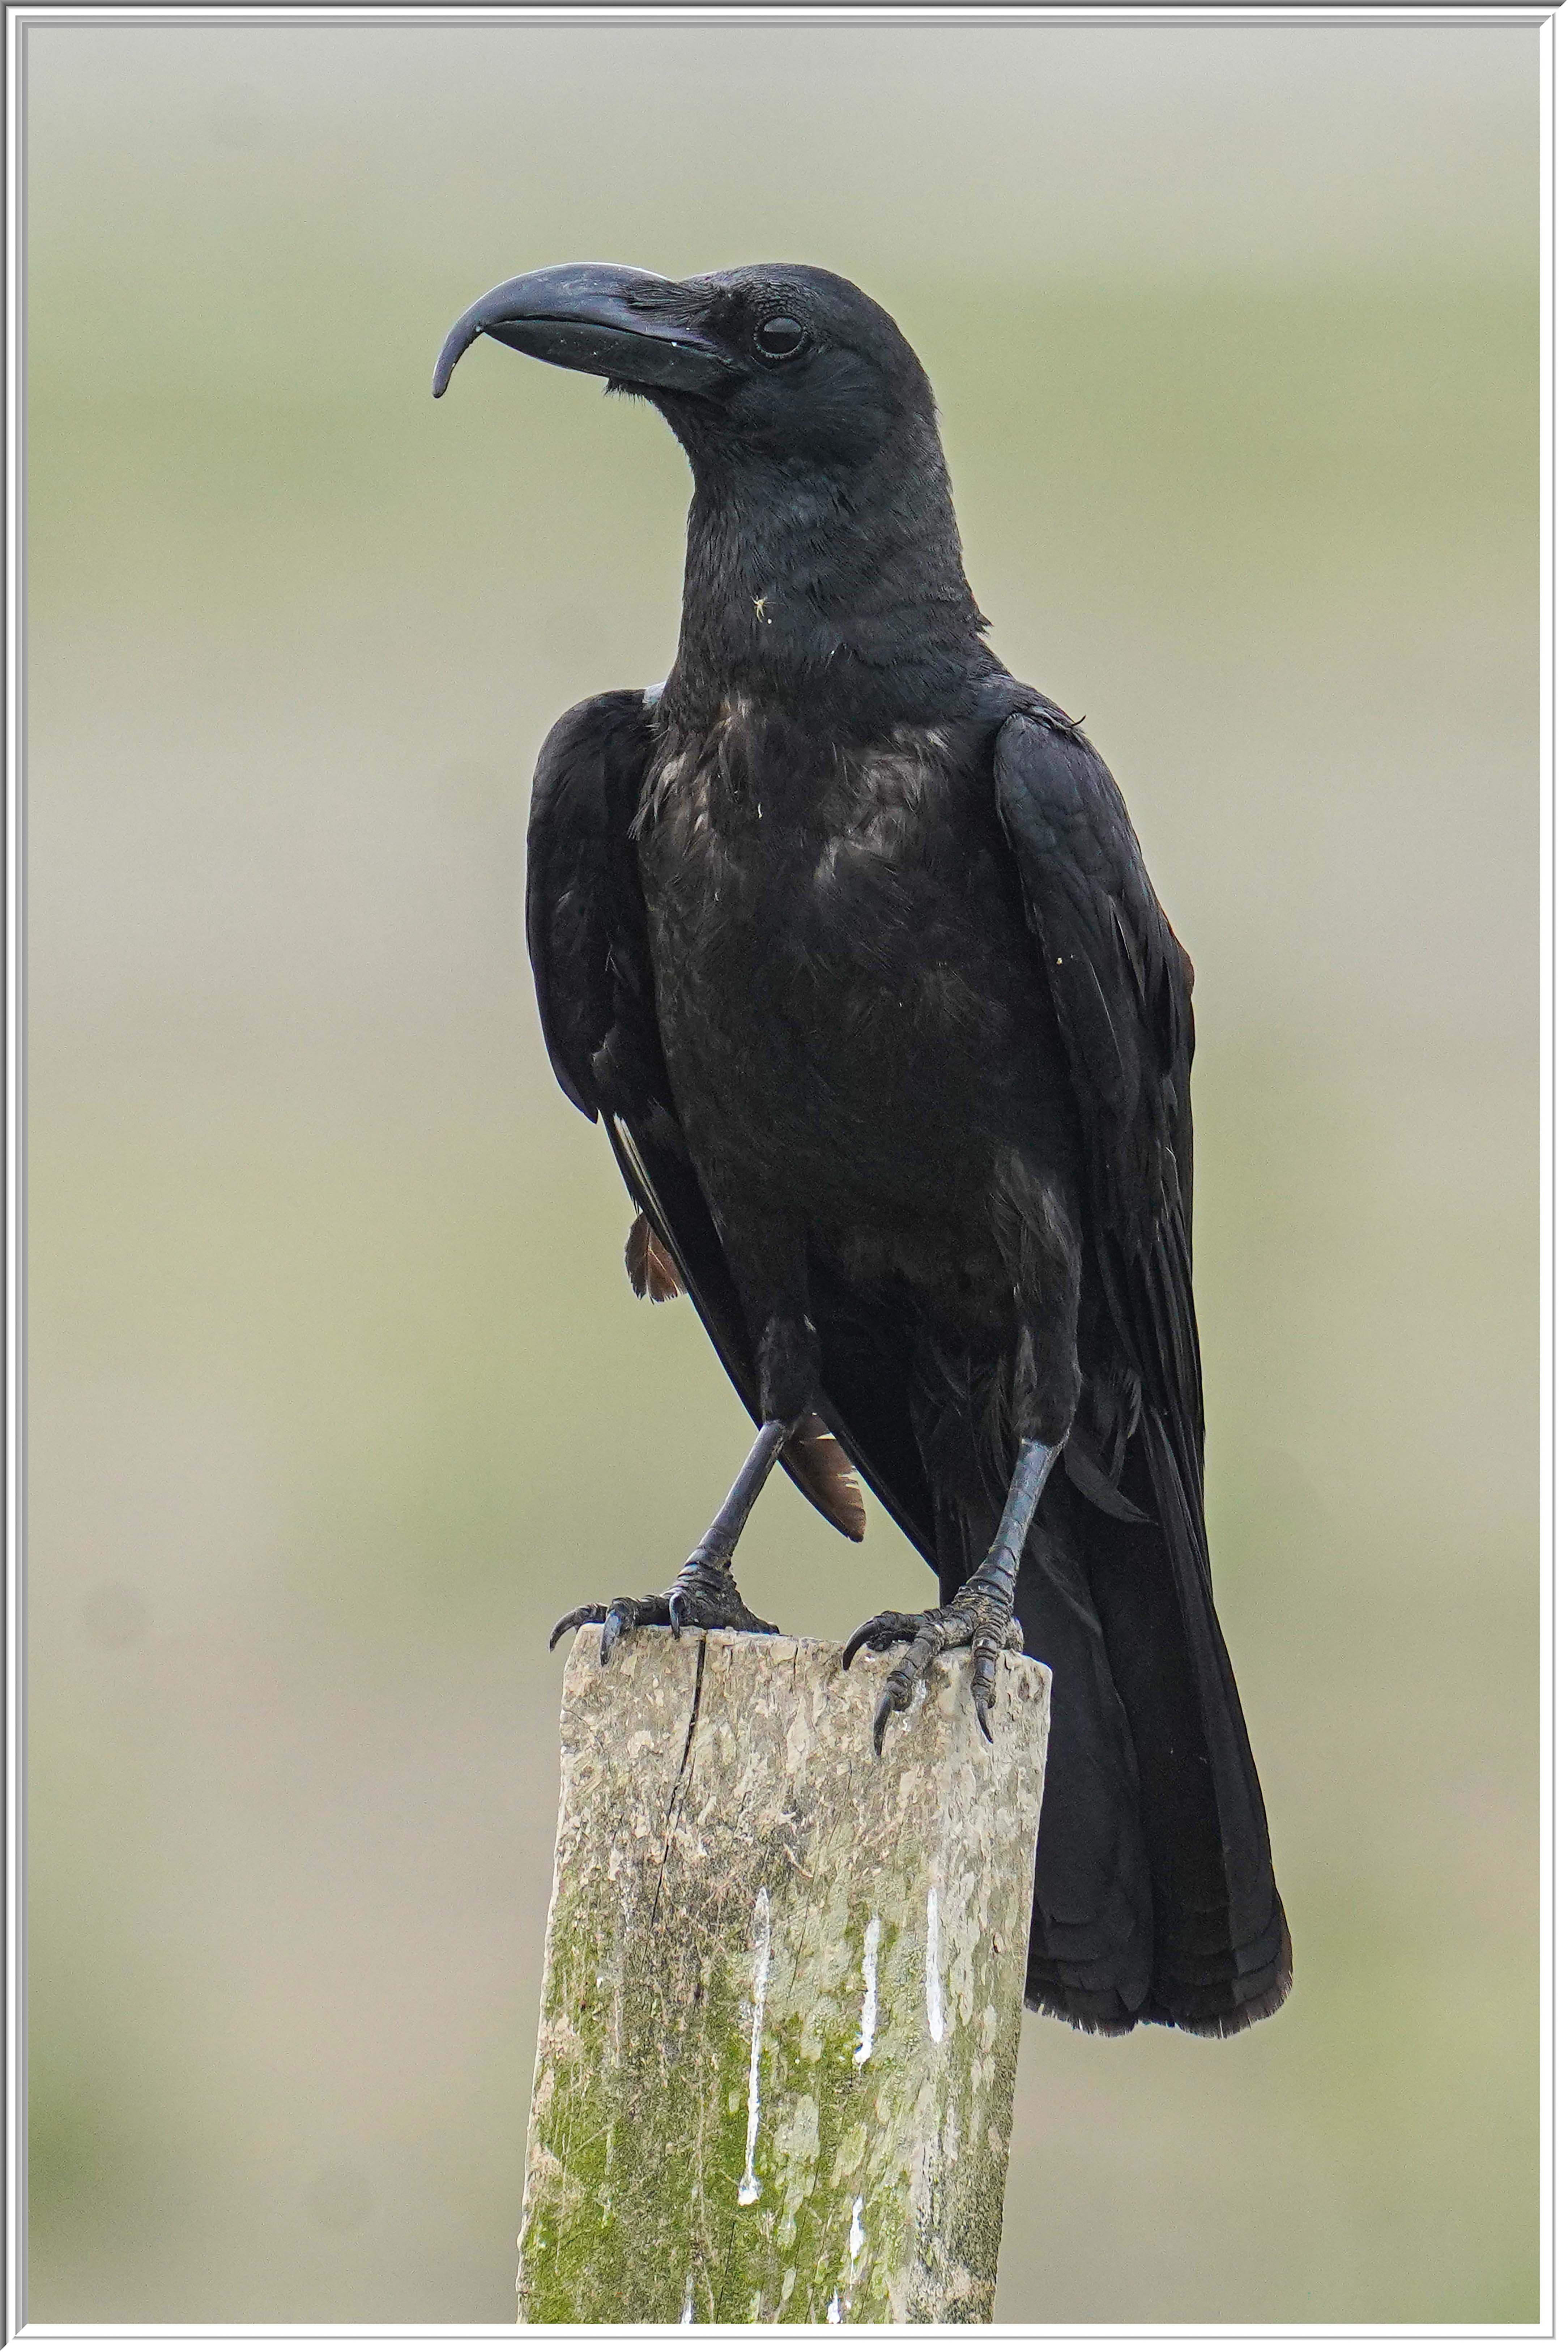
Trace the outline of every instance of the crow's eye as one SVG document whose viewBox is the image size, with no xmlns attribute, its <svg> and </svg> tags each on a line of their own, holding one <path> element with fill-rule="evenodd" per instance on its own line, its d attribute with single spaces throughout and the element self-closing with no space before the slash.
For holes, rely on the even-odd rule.
<svg viewBox="0 0 1568 2352">
<path fill-rule="evenodd" d="M 802 347 L 805 340 L 805 330 L 797 320 L 786 315 L 779 315 L 767 320 L 758 327 L 754 338 L 757 350 L 763 356 L 772 359 L 784 359 L 795 355 Z"/>
</svg>

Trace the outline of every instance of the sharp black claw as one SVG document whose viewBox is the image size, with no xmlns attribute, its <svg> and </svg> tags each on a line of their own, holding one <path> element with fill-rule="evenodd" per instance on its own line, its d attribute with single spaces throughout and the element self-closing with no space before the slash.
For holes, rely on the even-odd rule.
<svg viewBox="0 0 1568 2352">
<path fill-rule="evenodd" d="M 620 1635 L 625 1629 L 626 1621 L 619 1607 L 613 1606 L 606 1612 L 600 1644 L 600 1665 L 606 1664 Z"/>
<path fill-rule="evenodd" d="M 988 1744 L 994 1744 L 990 1724 L 990 1702 L 984 1696 L 976 1695 L 974 1704 L 979 1727 Z"/>
<path fill-rule="evenodd" d="M 548 1649 L 552 1652 L 558 1642 L 566 1632 L 575 1630 L 584 1624 L 594 1621 L 595 1612 L 591 1609 L 580 1608 L 568 1612 L 558 1620 L 549 1637 Z"/>
<path fill-rule="evenodd" d="M 668 1602 L 669 1627 L 678 1639 L 683 1629 L 686 1619 L 685 1600 L 677 1588 L 671 1590 Z"/>
<path fill-rule="evenodd" d="M 868 1646 L 879 1651 L 892 1647 L 895 1643 L 910 1640 L 917 1629 L 919 1621 L 900 1616 L 897 1612 L 882 1612 L 863 1622 L 851 1635 L 843 1653 L 843 1666 L 847 1669 L 860 1648 Z"/>
<path fill-rule="evenodd" d="M 874 1713 L 872 1731 L 874 1751 L 878 1758 L 881 1758 L 886 1729 L 894 1709 L 894 1700 L 891 1693 L 885 1689 L 879 1697 Z"/>
</svg>

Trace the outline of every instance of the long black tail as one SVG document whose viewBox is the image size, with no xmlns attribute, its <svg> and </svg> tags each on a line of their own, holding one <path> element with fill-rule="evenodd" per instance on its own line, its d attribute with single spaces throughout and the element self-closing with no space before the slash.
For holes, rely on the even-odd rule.
<svg viewBox="0 0 1568 2352">
<path fill-rule="evenodd" d="M 1050 1483 L 1021 1568 L 1016 1601 L 1026 1650 L 1052 1665 L 1052 1715 L 1026 1985 L 1029 2004 L 1093 2031 L 1119 2033 L 1140 2022 L 1163 2022 L 1212 2036 L 1231 2033 L 1278 2009 L 1290 1988 L 1291 1942 L 1273 1877 L 1266 1816 L 1236 1685 L 1214 1606 L 1202 1529 L 1192 1528 L 1182 1479 L 1157 1416 L 1149 1414 L 1128 1453 L 1122 1489 L 1147 1517 L 1140 1525 L 1109 1517 L 1061 1478 Z M 990 1535 L 977 1522 L 962 1526 L 961 1547 L 971 1568 Z M 959 1567 L 959 1549 L 942 1544 L 943 1589 Z"/>
</svg>

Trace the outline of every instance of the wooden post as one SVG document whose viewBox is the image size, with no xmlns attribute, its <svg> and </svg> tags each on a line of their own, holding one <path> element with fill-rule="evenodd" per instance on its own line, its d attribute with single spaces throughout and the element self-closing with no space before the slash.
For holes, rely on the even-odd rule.
<svg viewBox="0 0 1568 2352">
<path fill-rule="evenodd" d="M 520 2317 L 532 2324 L 985 2322 L 991 2319 L 1009 2139 L 1047 1715 L 1048 1670 L 1013 1653 L 1002 1660 L 989 1748 L 973 1715 L 966 1652 L 940 1660 L 913 1711 L 892 1721 L 879 1764 L 871 1750 L 872 1706 L 889 1661 L 862 1654 L 847 1675 L 826 1642 L 645 1630 L 626 1636 L 603 1670 L 596 1627 L 578 1633 L 567 1664 L 563 1714 L 563 1787 L 520 2239 Z"/>
</svg>

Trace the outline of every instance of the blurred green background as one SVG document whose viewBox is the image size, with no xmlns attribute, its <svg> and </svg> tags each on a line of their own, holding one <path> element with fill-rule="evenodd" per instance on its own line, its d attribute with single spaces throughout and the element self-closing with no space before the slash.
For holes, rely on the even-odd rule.
<svg viewBox="0 0 1568 2352">
<path fill-rule="evenodd" d="M 767 257 L 816 260 L 865 282 L 900 317 L 942 403 L 970 570 L 996 644 L 1021 674 L 1089 717 L 1198 971 L 1199 1287 L 1217 1578 L 1295 1931 L 1299 1989 L 1278 2020 L 1225 2046 L 1150 2031 L 1116 2044 L 1026 2022 L 997 2318 L 1018 2321 L 1524 2322 L 1536 2316 L 1536 35 L 1528 27 L 48 26 L 26 32 L 30 2315 L 35 2320 L 506 2321 L 554 1809 L 558 1662 L 543 1650 L 560 1608 L 668 1579 L 728 1483 L 744 1418 L 686 1307 L 637 1307 L 619 1256 L 628 1212 L 604 1143 L 553 1090 L 540 1045 L 520 938 L 521 855 L 535 748 L 563 706 L 663 674 L 674 644 L 686 476 L 653 413 L 495 349 L 475 353 L 438 410 L 428 374 L 447 327 L 492 282 L 545 261 L 633 260 L 669 274 Z M 779 1480 L 743 1556 L 752 1603 L 791 1628 L 836 1634 L 879 1604 L 919 1605 L 925 1571 L 880 1520 L 853 1554 Z"/>
</svg>

